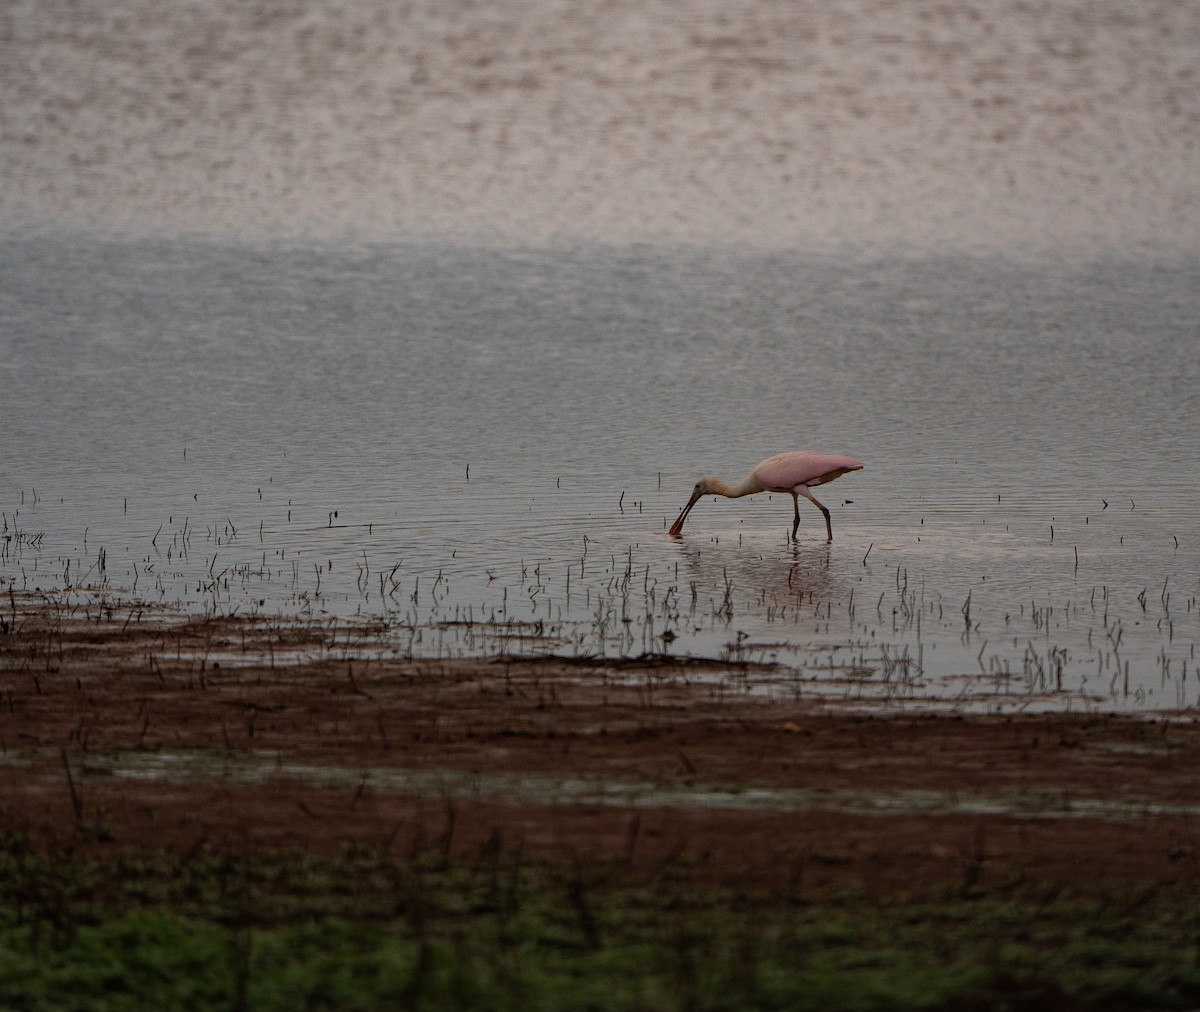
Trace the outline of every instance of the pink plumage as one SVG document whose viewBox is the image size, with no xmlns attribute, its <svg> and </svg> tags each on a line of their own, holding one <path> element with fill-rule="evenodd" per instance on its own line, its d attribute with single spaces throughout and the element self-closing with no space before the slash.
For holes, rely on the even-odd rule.
<svg viewBox="0 0 1200 1012">
<path fill-rule="evenodd" d="M 786 492 L 801 484 L 810 487 L 831 481 L 845 473 L 862 469 L 862 463 L 852 457 L 826 454 L 809 451 L 790 451 L 771 456 L 756 466 L 751 474 L 762 484 L 764 490 Z"/>
<path fill-rule="evenodd" d="M 824 454 L 810 451 L 791 451 L 774 455 L 760 462 L 746 478 L 735 487 L 705 475 L 695 485 L 689 502 L 669 530 L 671 536 L 679 536 L 686 518 L 697 501 L 706 494 L 737 498 L 763 491 L 785 492 L 792 495 L 794 506 L 793 540 L 795 539 L 800 520 L 798 502 L 800 496 L 805 497 L 820 509 L 825 519 L 828 540 L 832 540 L 830 511 L 813 496 L 808 489 L 834 480 L 844 474 L 862 469 L 864 464 L 849 456 Z"/>
</svg>

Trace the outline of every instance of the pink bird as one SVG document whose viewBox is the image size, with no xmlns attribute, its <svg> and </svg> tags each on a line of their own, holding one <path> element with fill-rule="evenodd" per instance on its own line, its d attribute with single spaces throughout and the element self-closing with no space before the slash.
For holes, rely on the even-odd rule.
<svg viewBox="0 0 1200 1012">
<path fill-rule="evenodd" d="M 689 502 L 669 530 L 670 535 L 679 536 L 686 518 L 693 507 L 702 496 L 709 494 L 737 498 L 763 491 L 786 492 L 793 497 L 795 514 L 792 535 L 794 541 L 800 521 L 798 502 L 799 496 L 804 496 L 821 510 L 825 518 L 828 541 L 832 540 L 830 511 L 811 494 L 809 488 L 830 482 L 844 474 L 862 469 L 864 464 L 851 457 L 806 451 L 792 451 L 776 454 L 764 460 L 737 486 L 730 486 L 716 478 L 703 475 L 694 487 Z"/>
</svg>

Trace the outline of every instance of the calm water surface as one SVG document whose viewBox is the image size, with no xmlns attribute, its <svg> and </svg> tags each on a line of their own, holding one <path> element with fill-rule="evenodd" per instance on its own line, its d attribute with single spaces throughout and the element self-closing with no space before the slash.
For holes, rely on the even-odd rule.
<svg viewBox="0 0 1200 1012">
<path fill-rule="evenodd" d="M 625 245 L 472 248 L 423 244 L 255 244 L 43 234 L 0 241 L 0 499 L 4 528 L 0 583 L 21 589 L 93 586 L 201 608 L 390 618 L 387 649 L 441 656 L 511 649 L 623 655 L 660 651 L 781 664 L 744 691 L 976 705 L 1176 708 L 1200 699 L 1200 511 L 1196 419 L 1200 417 L 1200 262 L 1175 254 L 1057 260 L 844 251 L 763 253 Z M 789 546 L 791 500 L 780 496 L 700 503 L 679 541 L 664 533 L 701 471 L 736 481 L 764 455 L 793 447 L 853 454 L 867 466 L 823 490 L 834 517 L 832 546 L 816 509 L 803 510 L 799 544 Z"/>
</svg>

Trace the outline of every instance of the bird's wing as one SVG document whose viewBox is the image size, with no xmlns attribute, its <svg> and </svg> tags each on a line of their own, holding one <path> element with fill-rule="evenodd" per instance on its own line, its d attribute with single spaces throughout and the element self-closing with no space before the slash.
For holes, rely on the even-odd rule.
<svg viewBox="0 0 1200 1012">
<path fill-rule="evenodd" d="M 815 485 L 822 484 L 850 471 L 860 469 L 863 465 L 855 459 L 847 456 L 826 454 L 809 451 L 792 451 L 774 455 L 758 465 L 753 474 L 766 488 L 784 490 L 803 485 Z"/>
</svg>

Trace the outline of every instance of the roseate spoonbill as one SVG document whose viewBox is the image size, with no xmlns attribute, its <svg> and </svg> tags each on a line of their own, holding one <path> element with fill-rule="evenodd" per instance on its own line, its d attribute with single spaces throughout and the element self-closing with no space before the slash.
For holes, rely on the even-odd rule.
<svg viewBox="0 0 1200 1012">
<path fill-rule="evenodd" d="M 711 476 L 702 476 L 694 487 L 689 502 L 669 530 L 669 535 L 678 536 L 691 509 L 702 496 L 710 494 L 736 498 L 764 491 L 785 492 L 792 495 L 795 513 L 792 535 L 794 541 L 800 521 L 798 502 L 799 496 L 803 496 L 816 505 L 824 515 L 828 541 L 832 540 L 830 511 L 809 492 L 811 487 L 830 482 L 846 473 L 862 469 L 864 464 L 851 457 L 806 451 L 790 451 L 774 455 L 760 462 L 742 482 L 733 487 Z"/>
</svg>

